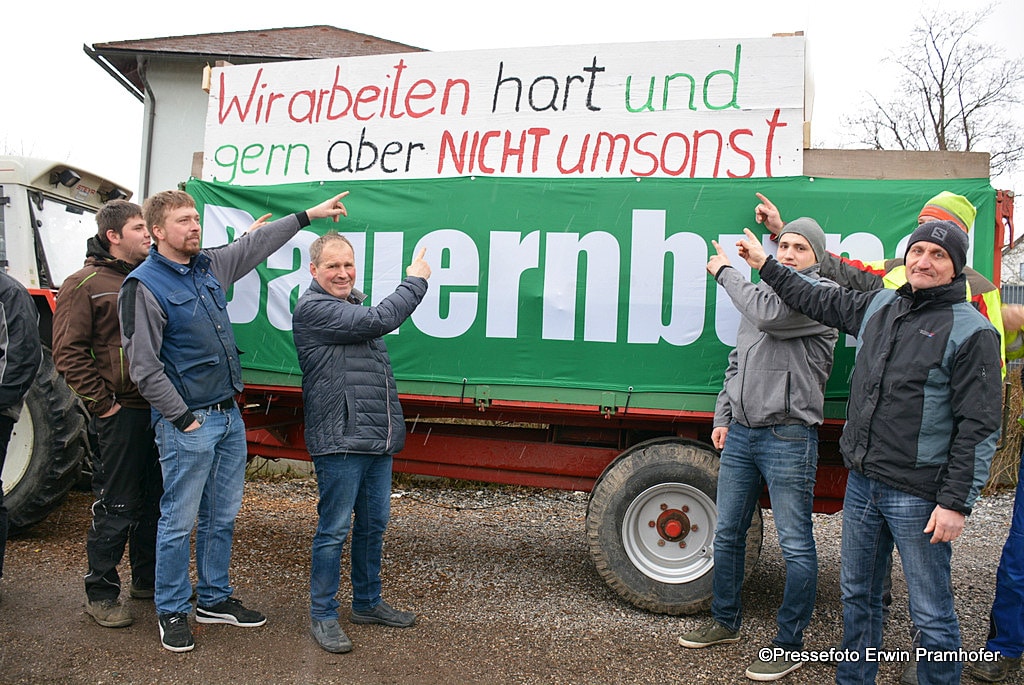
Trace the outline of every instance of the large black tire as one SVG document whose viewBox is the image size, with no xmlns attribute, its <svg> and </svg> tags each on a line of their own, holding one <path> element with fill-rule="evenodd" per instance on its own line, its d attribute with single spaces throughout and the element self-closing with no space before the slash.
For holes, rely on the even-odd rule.
<svg viewBox="0 0 1024 685">
<path fill-rule="evenodd" d="M 84 408 L 56 371 L 49 350 L 44 349 L 42 363 L 35 382 L 25 398 L 25 404 L 11 437 L 3 472 L 4 502 L 9 512 L 10 533 L 21 532 L 41 521 L 62 502 L 69 490 L 78 480 L 83 463 L 87 462 L 90 454 Z"/>
<path fill-rule="evenodd" d="M 606 469 L 592 491 L 587 513 L 586 528 L 591 554 L 598 572 L 614 591 L 627 601 L 649 611 L 673 615 L 698 613 L 711 605 L 713 574 L 713 538 L 717 520 L 716 496 L 719 467 L 719 457 L 709 448 L 675 438 L 659 438 L 639 444 L 623 453 Z M 759 559 L 763 533 L 760 507 L 755 510 L 747 538 L 745 577 L 749 575 Z"/>
</svg>

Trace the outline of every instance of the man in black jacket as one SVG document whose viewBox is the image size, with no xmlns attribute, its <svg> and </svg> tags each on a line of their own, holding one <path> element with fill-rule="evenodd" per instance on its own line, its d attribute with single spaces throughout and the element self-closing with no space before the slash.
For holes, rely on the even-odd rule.
<svg viewBox="0 0 1024 685">
<path fill-rule="evenodd" d="M 12 431 L 19 417 L 24 398 L 33 383 L 42 359 L 41 346 L 38 325 L 38 313 L 30 295 L 19 282 L 0 270 L 0 475 L 3 468 Z M 0 481 L 0 578 L 3 574 L 3 561 L 8 530 L 8 513 L 3 501 L 2 481 Z"/>
<path fill-rule="evenodd" d="M 841 587 L 844 609 L 844 636 L 836 679 L 839 684 L 875 682 L 882 635 L 881 596 L 887 558 L 895 543 L 900 552 L 910 597 L 911 618 L 922 634 L 918 674 L 921 683 L 959 683 L 962 666 L 960 631 L 954 607 L 950 572 L 951 542 L 960 535 L 966 518 L 987 477 L 1000 428 L 1001 373 L 998 332 L 966 299 L 964 269 L 968 244 L 967 235 L 950 221 L 923 223 L 910 237 L 905 258 L 908 282 L 897 290 L 856 291 L 818 286 L 769 259 L 751 231 L 738 243 L 740 254 L 788 305 L 814 319 L 860 338 L 846 419 L 840 446 L 849 473 L 844 504 Z"/>
</svg>

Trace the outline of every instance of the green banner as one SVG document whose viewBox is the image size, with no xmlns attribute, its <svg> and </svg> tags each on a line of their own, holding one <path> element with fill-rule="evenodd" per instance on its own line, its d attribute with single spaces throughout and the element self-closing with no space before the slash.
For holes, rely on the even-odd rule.
<svg viewBox="0 0 1024 685">
<path fill-rule="evenodd" d="M 416 250 L 424 246 L 433 271 L 428 296 L 411 319 L 386 340 L 402 391 L 439 395 L 640 406 L 708 411 L 719 390 L 739 316 L 704 269 L 715 239 L 730 250 L 744 227 L 765 234 L 754 222 L 755 191 L 770 197 L 787 220 L 810 215 L 826 230 L 829 250 L 867 261 L 894 256 L 899 242 L 913 231 L 921 205 L 942 189 L 964 194 L 979 208 L 973 237 L 973 266 L 991 277 L 995 194 L 987 180 L 881 181 L 796 178 L 721 180 L 638 179 L 548 180 L 469 177 L 437 180 L 397 180 L 245 187 L 195 181 L 187 183 L 203 218 L 205 247 L 231 240 L 255 217 L 270 211 L 276 218 L 317 204 L 330 195 L 347 189 L 348 219 L 315 222 L 230 291 L 231 313 L 249 382 L 299 385 L 300 377 L 290 329 L 290 314 L 300 293 L 310 284 L 308 246 L 318 236 L 335 227 L 355 243 L 359 286 L 375 304 L 394 290 Z M 852 363 L 851 343 L 842 336 L 828 397 L 842 399 Z"/>
</svg>

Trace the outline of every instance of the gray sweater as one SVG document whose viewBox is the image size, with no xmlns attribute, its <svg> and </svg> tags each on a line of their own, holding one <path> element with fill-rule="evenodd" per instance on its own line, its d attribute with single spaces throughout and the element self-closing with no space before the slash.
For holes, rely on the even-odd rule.
<svg viewBox="0 0 1024 685">
<path fill-rule="evenodd" d="M 736 346 L 730 353 L 723 387 L 717 398 L 714 427 L 727 426 L 734 420 L 750 428 L 784 424 L 820 425 L 823 419 L 824 388 L 832 368 L 834 346 L 838 337 L 836 330 L 819 323 L 789 308 L 767 284 L 749 282 L 735 268 L 727 267 L 720 270 L 716 277 L 742 315 L 738 330 Z M 819 280 L 817 264 L 800 272 Z"/>
</svg>

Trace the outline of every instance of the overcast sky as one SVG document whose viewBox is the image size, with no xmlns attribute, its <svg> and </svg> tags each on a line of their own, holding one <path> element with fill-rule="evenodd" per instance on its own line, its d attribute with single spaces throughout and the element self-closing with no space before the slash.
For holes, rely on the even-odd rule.
<svg viewBox="0 0 1024 685">
<path fill-rule="evenodd" d="M 83 44 L 190 34 L 327 24 L 435 51 L 591 43 L 765 37 L 777 32 L 805 31 L 815 92 L 811 137 L 816 147 L 849 147 L 852 141 L 840 130 L 841 116 L 859 110 L 866 91 L 884 97 L 893 89 L 880 60 L 904 44 L 924 8 L 954 4 L 897 0 L 865 0 L 841 4 L 812 0 L 735 0 L 697 3 L 690 0 L 632 0 L 615 4 L 560 0 L 516 0 L 505 5 L 466 0 L 401 0 L 336 3 L 301 0 L 266 5 L 249 2 L 181 0 L 149 6 L 135 2 L 98 4 L 56 0 L 5 15 L 0 42 L 4 95 L 0 109 L 0 152 L 50 158 L 77 164 L 131 188 L 138 186 L 143 107 L 83 52 Z M 1008 58 L 1024 55 L 1024 2 L 1001 0 L 984 26 L 983 38 L 1006 50 Z M 996 187 L 1013 187 L 1024 196 L 1024 170 L 1011 178 L 993 180 Z M 960 0 L 955 7 L 981 8 L 990 5 L 978 0 Z"/>
</svg>

